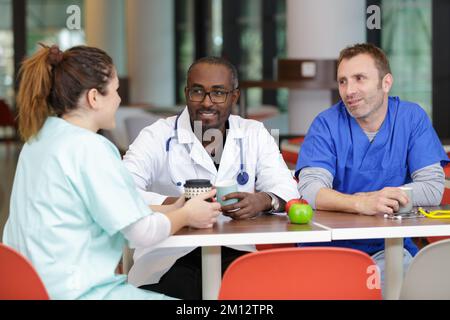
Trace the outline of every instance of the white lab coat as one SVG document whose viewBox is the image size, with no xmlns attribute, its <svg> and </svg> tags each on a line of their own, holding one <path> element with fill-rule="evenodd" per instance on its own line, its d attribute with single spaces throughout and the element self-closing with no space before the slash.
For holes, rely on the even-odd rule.
<svg viewBox="0 0 450 320">
<path fill-rule="evenodd" d="M 188 111 L 186 107 L 178 119 L 178 129 L 175 133 L 175 116 L 159 120 L 155 123 L 143 129 L 137 138 L 130 146 L 128 151 L 124 157 L 124 163 L 133 176 L 139 191 L 147 203 L 155 205 L 163 203 L 167 196 L 180 196 L 183 192 L 183 188 L 176 185 L 177 181 L 183 183 L 189 179 L 209 179 L 212 184 L 225 180 L 236 180 L 241 164 L 239 139 L 242 139 L 243 157 L 246 171 L 250 178 L 245 186 L 238 185 L 238 191 L 243 192 L 272 192 L 286 201 L 299 197 L 295 181 L 282 158 L 275 141 L 261 122 L 246 119 L 233 115 L 229 116 L 229 129 L 218 172 L 211 158 L 193 132 L 191 128 Z M 194 246 L 187 248 L 136 248 L 134 256 L 134 264 L 129 273 L 129 282 L 137 286 L 148 284 L 157 283 L 161 277 L 175 262 L 179 258 L 194 250 Z M 256 247 L 250 245 L 233 247 L 239 250 L 254 251 Z M 167 141 L 171 137 L 169 152 L 166 151 Z"/>
</svg>

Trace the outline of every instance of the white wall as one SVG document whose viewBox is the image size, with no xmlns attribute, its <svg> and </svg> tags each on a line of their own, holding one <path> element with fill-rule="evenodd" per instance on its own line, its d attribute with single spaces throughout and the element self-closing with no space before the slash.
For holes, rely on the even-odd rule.
<svg viewBox="0 0 450 320">
<path fill-rule="evenodd" d="M 160 106 L 171 106 L 175 103 L 174 98 L 175 75 L 174 56 L 174 0 L 128 0 L 126 4 L 127 18 L 127 38 L 128 60 L 128 72 L 130 80 L 130 101 L 133 103 L 149 103 Z"/>
<path fill-rule="evenodd" d="M 120 77 L 127 75 L 127 54 L 125 36 L 125 12 L 124 14 L 125 5 L 124 0 L 96 0 L 94 1 L 85 1 L 85 16 L 86 22 L 85 26 L 86 34 L 86 41 L 88 45 L 98 47 L 106 51 L 113 59 Z"/>
<path fill-rule="evenodd" d="M 287 0 L 287 46 L 288 58 L 307 59 L 337 59 L 340 50 L 349 45 L 359 42 L 365 42 L 366 36 L 366 1 L 360 0 Z M 317 114 L 331 106 L 331 91 L 313 90 L 290 90 L 289 97 L 289 129 L 290 133 L 306 134 L 311 123 Z"/>
</svg>

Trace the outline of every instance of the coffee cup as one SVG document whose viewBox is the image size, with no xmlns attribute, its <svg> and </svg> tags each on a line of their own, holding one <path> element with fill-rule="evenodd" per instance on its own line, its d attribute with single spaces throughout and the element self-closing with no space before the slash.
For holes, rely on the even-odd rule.
<svg viewBox="0 0 450 320">
<path fill-rule="evenodd" d="M 221 205 L 221 206 L 225 206 L 237 203 L 239 199 L 234 199 L 222 200 L 223 197 L 231 193 L 238 192 L 238 188 L 237 183 L 233 180 L 225 180 L 220 182 L 219 182 L 215 185 L 217 192 L 216 194 L 217 200 Z"/>
<path fill-rule="evenodd" d="M 404 206 L 400 205 L 399 211 L 396 213 L 407 213 L 411 212 L 413 208 L 413 204 L 412 189 L 411 187 L 400 187 L 400 189 L 404 191 L 407 195 L 408 199 L 408 203 L 405 205 Z"/>
<path fill-rule="evenodd" d="M 212 190 L 212 185 L 209 180 L 205 179 L 193 179 L 191 180 L 186 180 L 185 184 L 184 185 L 185 197 L 186 201 L 197 196 L 201 194 L 206 193 Z M 206 200 L 211 202 L 211 199 Z"/>
</svg>

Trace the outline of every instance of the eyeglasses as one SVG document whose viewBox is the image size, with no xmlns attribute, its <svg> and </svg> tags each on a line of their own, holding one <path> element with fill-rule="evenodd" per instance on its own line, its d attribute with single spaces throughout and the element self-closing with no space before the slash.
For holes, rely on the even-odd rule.
<svg viewBox="0 0 450 320">
<path fill-rule="evenodd" d="M 188 89 L 188 94 L 190 101 L 195 102 L 203 102 L 206 96 L 208 95 L 212 103 L 223 103 L 227 100 L 228 94 L 234 91 L 235 89 L 228 91 L 217 89 L 207 92 L 204 89 L 200 88 L 190 88 L 192 89 Z"/>
</svg>

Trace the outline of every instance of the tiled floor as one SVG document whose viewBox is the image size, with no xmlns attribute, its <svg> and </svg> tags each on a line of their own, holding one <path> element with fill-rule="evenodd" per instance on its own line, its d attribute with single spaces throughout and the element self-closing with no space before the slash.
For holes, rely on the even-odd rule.
<svg viewBox="0 0 450 320">
<path fill-rule="evenodd" d="M 9 210 L 9 199 L 11 191 L 18 156 L 20 147 L 11 145 L 6 146 L 0 142 L 0 242 L 3 234 L 3 229 L 7 219 Z"/>
</svg>

